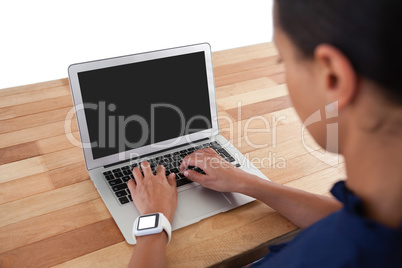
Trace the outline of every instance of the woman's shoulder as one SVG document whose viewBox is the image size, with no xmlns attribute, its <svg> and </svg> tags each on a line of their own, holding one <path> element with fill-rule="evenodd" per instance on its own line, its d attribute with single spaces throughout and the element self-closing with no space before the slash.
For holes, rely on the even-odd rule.
<svg viewBox="0 0 402 268">
<path fill-rule="evenodd" d="M 388 228 L 359 216 L 344 207 L 339 211 L 332 214 L 304 230 L 292 241 L 286 244 L 270 247 L 270 252 L 259 264 L 264 266 L 269 264 L 272 267 L 402 267 L 402 228 L 397 230 Z"/>
</svg>

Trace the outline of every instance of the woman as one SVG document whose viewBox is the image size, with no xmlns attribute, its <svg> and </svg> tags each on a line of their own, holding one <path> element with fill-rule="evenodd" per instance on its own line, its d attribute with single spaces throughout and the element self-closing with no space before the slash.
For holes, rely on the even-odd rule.
<svg viewBox="0 0 402 268">
<path fill-rule="evenodd" d="M 181 171 L 190 179 L 204 186 L 218 191 L 242 193 L 259 199 L 305 230 L 289 243 L 273 247 L 268 255 L 253 265 L 260 267 L 402 267 L 402 78 L 402 41 L 400 29 L 402 22 L 402 1 L 398 0 L 324 0 L 276 0 L 274 9 L 275 41 L 286 68 L 286 80 L 294 107 L 303 122 L 316 111 L 325 107 L 338 113 L 339 134 L 338 149 L 345 159 L 347 175 L 347 181 L 336 183 L 331 191 L 336 199 L 312 194 L 262 180 L 235 168 L 226 168 L 209 165 L 212 159 L 220 157 L 211 150 L 207 149 L 200 150 L 186 157 L 181 165 Z M 137 207 L 144 214 L 162 212 L 171 222 L 175 211 L 177 194 L 173 175 L 166 179 L 162 166 L 154 177 L 146 161 L 142 166 L 145 178 L 137 167 L 133 171 L 137 184 L 130 180 L 129 187 Z M 165 267 L 166 234 L 161 233 L 138 238 L 131 265 Z M 325 123 L 314 123 L 308 129 L 319 145 L 326 147 Z M 195 164 L 205 171 L 206 176 L 185 168 Z"/>
</svg>

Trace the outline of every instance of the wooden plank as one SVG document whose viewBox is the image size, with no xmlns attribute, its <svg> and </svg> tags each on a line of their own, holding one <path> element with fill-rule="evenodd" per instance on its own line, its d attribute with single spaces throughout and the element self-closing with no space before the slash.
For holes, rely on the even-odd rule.
<svg viewBox="0 0 402 268">
<path fill-rule="evenodd" d="M 255 45 L 235 48 L 229 50 L 219 51 L 212 53 L 213 66 L 216 68 L 217 67 L 249 60 L 252 59 L 274 56 L 278 54 L 276 47 L 273 43 L 264 43 Z"/>
<path fill-rule="evenodd" d="M 59 168 L 46 172 L 36 174 L 2 183 L 0 189 L 0 204 L 9 202 L 44 192 L 63 187 L 87 180 L 89 180 L 89 175 L 85 167 L 85 163 L 79 161 L 78 163 L 64 167 Z"/>
<path fill-rule="evenodd" d="M 111 216 L 103 202 L 100 198 L 98 198 L 93 200 L 68 207 L 49 213 L 35 217 L 2 227 L 0 227 L 0 241 L 7 241 L 7 243 L 0 243 L 0 253 L 2 253 L 35 243 L 36 242 L 53 237 L 103 220 L 111 218 Z M 68 216 L 69 220 L 65 221 Z M 24 232 L 20 232 L 20 230 L 24 230 Z"/>
<path fill-rule="evenodd" d="M 40 155 L 40 153 L 35 143 L 33 142 L 27 142 L 29 143 L 24 143 L 0 149 L 0 165 L 1 165 L 22 160 Z"/>
<path fill-rule="evenodd" d="M 0 148 L 10 147 L 22 143 L 39 140 L 51 137 L 60 135 L 65 134 L 65 121 L 60 121 L 62 122 L 57 122 L 44 125 L 16 131 L 2 134 L 0 134 Z M 77 122 L 73 119 L 71 123 L 71 131 L 74 132 L 78 130 Z"/>
<path fill-rule="evenodd" d="M 73 105 L 71 96 L 60 96 L 62 97 L 51 98 L 39 101 L 31 102 L 23 104 L 11 106 L 0 108 L 0 120 L 4 120 L 38 113 L 48 111 L 65 107 L 72 107 Z"/>
<path fill-rule="evenodd" d="M 280 97 L 268 99 L 263 101 L 253 103 L 246 105 L 241 106 L 242 115 L 242 119 L 248 119 L 257 116 L 278 111 L 292 107 L 292 104 L 289 96 L 285 95 Z M 225 111 L 231 116 L 234 117 L 238 114 L 238 108 L 234 108 Z"/>
<path fill-rule="evenodd" d="M 344 179 L 345 178 L 339 177 L 339 173 L 337 169 L 331 167 L 311 174 L 296 180 L 286 183 L 285 185 L 290 187 L 299 189 L 313 193 L 323 195 L 331 196 L 330 191 L 332 187 L 336 182 Z"/>
<path fill-rule="evenodd" d="M 257 149 L 252 149 L 244 154 L 249 158 L 250 162 L 253 159 L 266 159 L 266 162 L 260 163 L 257 161 L 253 162 L 257 168 L 261 169 L 268 168 L 277 168 L 281 169 L 278 162 L 272 161 L 282 159 L 286 162 L 296 157 L 304 156 L 306 154 L 310 154 L 316 161 L 317 159 L 305 148 L 298 135 L 294 135 L 288 139 L 286 138 L 282 139 L 277 142 L 275 146 L 269 146 Z M 331 154 L 323 157 L 321 162 L 327 161 L 330 163 L 335 162 L 336 158 Z M 275 159 L 271 159 L 271 155 Z M 286 170 L 286 166 L 282 168 Z M 293 145 L 293 150 L 291 149 Z"/>
<path fill-rule="evenodd" d="M 233 73 L 225 75 L 219 77 L 215 77 L 215 86 L 218 87 L 244 81 L 263 77 L 269 77 L 276 74 L 283 73 L 284 69 L 283 65 L 271 65 L 263 67 L 244 71 L 236 73 Z"/>
<path fill-rule="evenodd" d="M 273 163 L 273 161 L 277 161 L 275 166 L 279 167 L 281 163 L 278 162 L 283 160 L 284 164 L 286 161 L 298 156 L 305 154 L 307 152 L 305 148 L 298 135 L 291 132 L 288 136 L 282 136 L 278 139 L 277 139 L 275 145 L 272 140 L 261 138 L 265 135 L 259 135 L 261 140 L 258 144 L 260 146 L 254 146 L 258 143 L 252 143 L 246 139 L 242 142 L 241 153 L 245 155 L 251 162 L 259 168 L 264 167 L 271 167 L 267 164 Z M 262 142 L 266 142 L 265 144 Z"/>
<path fill-rule="evenodd" d="M 281 125 L 276 128 L 271 128 L 269 132 L 264 132 L 262 131 L 246 133 L 244 136 L 234 138 L 231 142 L 239 151 L 244 154 L 257 150 L 265 150 L 268 152 L 273 149 L 279 147 L 286 142 L 293 143 L 301 143 L 300 131 L 297 130 L 301 127 L 290 124 L 291 125 Z"/>
<path fill-rule="evenodd" d="M 2 183 L 10 181 L 24 177 L 40 173 L 47 171 L 47 168 L 45 164 L 44 160 L 42 156 L 34 157 L 6 164 L 0 165 L 0 183 Z"/>
<path fill-rule="evenodd" d="M 223 86 L 216 88 L 216 96 L 218 104 L 219 104 L 221 99 L 227 97 L 254 91 L 261 89 L 268 89 L 274 86 L 279 85 L 268 77 L 262 77 L 260 78 L 248 80 L 241 82 Z"/>
<path fill-rule="evenodd" d="M 47 267 L 61 263 L 114 244 L 124 240 L 116 225 L 112 219 L 107 219 L 53 237 L 13 250 L 7 252 L 0 255 L 0 267 L 24 267 L 28 265 L 31 267 Z"/>
<path fill-rule="evenodd" d="M 60 79 L 49 81 L 32 84 L 20 86 L 1 89 L 0 90 L 0 98 L 5 96 L 14 95 L 22 93 L 24 93 L 36 91 L 48 88 L 58 87 L 62 86 L 69 85 L 69 82 L 67 78 L 62 78 L 64 79 Z"/>
<path fill-rule="evenodd" d="M 286 166 L 281 165 L 279 166 L 277 161 L 269 166 L 260 168 L 260 171 L 270 179 L 275 182 L 282 184 L 284 184 L 295 180 L 330 167 L 327 163 L 319 160 L 313 156 L 309 153 L 306 153 L 290 159 L 286 159 Z M 325 155 L 321 158 L 326 161 L 331 163 L 336 169 L 338 165 L 343 165 L 342 158 L 337 165 L 337 159 L 330 155 Z"/>
<path fill-rule="evenodd" d="M 48 172 L 50 178 L 53 184 L 56 188 L 60 188 L 87 180 L 89 180 L 89 175 L 84 162 L 80 161 L 80 162 L 70 165 L 55 169 Z"/>
<path fill-rule="evenodd" d="M 272 99 L 288 95 L 288 93 L 286 85 L 277 85 L 279 86 L 272 87 L 268 89 L 265 88 L 257 90 L 223 98 L 219 99 L 219 106 L 223 108 L 224 110 L 237 109 L 240 105 L 241 107 L 256 103 L 263 101 Z"/>
<path fill-rule="evenodd" d="M 248 152 L 243 153 L 244 155 L 250 162 L 264 173 L 264 170 L 277 170 L 281 171 L 285 173 L 289 172 L 288 167 L 289 164 L 293 163 L 293 159 L 304 155 L 307 153 L 305 149 L 301 143 L 296 143 L 292 140 L 282 142 L 275 147 L 269 147 L 255 150 Z M 271 180 L 272 174 L 270 171 L 269 176 L 266 174 Z M 246 163 L 239 163 L 243 165 Z M 324 166 L 323 168 L 328 167 Z"/>
<path fill-rule="evenodd" d="M 218 111 L 218 124 L 224 126 L 230 125 L 229 124 L 237 121 L 237 120 L 229 115 L 226 111 L 222 110 Z"/>
<path fill-rule="evenodd" d="M 245 128 L 245 126 L 253 127 L 257 128 L 268 123 L 273 126 L 277 126 L 285 124 L 292 124 L 297 121 L 297 122 L 301 122 L 296 112 L 293 107 L 288 108 L 273 112 L 245 119 L 242 116 L 242 106 L 237 107 L 239 110 L 236 116 L 232 116 L 235 121 L 233 122 L 228 121 L 227 119 L 223 120 L 218 119 L 219 125 L 221 127 L 225 127 L 231 124 L 240 125 L 237 127 Z M 236 113 L 232 113 L 233 115 Z"/>
<path fill-rule="evenodd" d="M 20 130 L 48 124 L 51 123 L 63 121 L 66 119 L 66 115 L 75 108 L 71 107 L 66 107 L 62 108 L 48 111 L 19 117 L 10 119 L 2 120 L 0 127 L 0 134 L 5 133 L 12 132 Z"/>
<path fill-rule="evenodd" d="M 261 218 L 274 214 L 275 212 L 264 204 L 259 201 L 256 201 L 227 212 L 215 215 L 207 220 L 203 220 L 190 226 L 182 228 L 173 232 L 173 236 L 168 254 L 184 250 L 195 244 L 199 244 L 224 234 L 230 233 L 243 226 L 246 226 Z"/>
<path fill-rule="evenodd" d="M 67 96 L 71 95 L 70 91 L 69 86 L 57 86 L 59 87 L 47 88 L 41 89 L 29 92 L 21 92 L 20 94 L 14 95 L 2 96 L 0 99 L 0 108 L 12 106 L 26 103 L 38 101 L 63 96 Z"/>
<path fill-rule="evenodd" d="M 230 141 L 237 138 L 247 135 L 251 132 L 269 132 L 273 131 L 275 132 L 277 128 L 283 125 L 293 125 L 297 126 L 300 122 L 299 118 L 293 108 L 289 108 L 259 116 L 253 117 L 243 120 L 241 114 L 236 118 L 232 119 L 232 117 L 222 118 L 219 119 L 219 130 L 221 135 L 222 135 Z"/>
<path fill-rule="evenodd" d="M 220 129 L 223 135 L 230 140 L 230 142 L 244 154 L 252 151 L 265 149 L 266 150 L 277 147 L 283 142 L 291 140 L 296 143 L 301 143 L 301 132 L 302 124 L 292 108 L 262 115 L 262 118 L 255 117 L 240 122 L 236 122 L 232 128 L 228 128 L 225 126 Z M 229 132 L 236 133 L 230 137 Z M 306 138 L 310 139 L 309 135 L 307 131 Z"/>
<path fill-rule="evenodd" d="M 1 227 L 41 215 L 67 207 L 99 198 L 99 194 L 91 181 L 85 181 L 51 191 L 24 198 L 19 199 L 15 201 L 9 202 L 0 206 L 0 227 Z"/>
<path fill-rule="evenodd" d="M 44 192 L 52 190 L 55 188 L 47 172 L 42 172 L 44 173 L 40 173 L 3 183 L 0 184 L 0 205 L 9 202 L 31 196 Z"/>
<path fill-rule="evenodd" d="M 111 267 L 122 267 L 126 268 L 130 261 L 134 246 L 128 244 L 124 241 L 101 249 L 77 258 L 73 259 L 61 264 L 51 267 L 56 268 L 61 268 L 78 267 L 82 268 Z"/>
<path fill-rule="evenodd" d="M 168 254 L 167 260 L 169 267 L 206 267 L 221 262 L 226 259 L 254 248 L 260 244 L 286 233 L 290 232 L 296 229 L 294 225 L 286 219 L 275 212 L 274 214 L 263 217 L 246 225 L 243 225 L 235 230 L 229 235 L 221 234 L 206 241 L 191 245 L 191 246 L 181 251 L 175 252 L 175 254 Z M 224 225 L 224 222 L 220 222 L 219 225 Z M 179 254 L 180 258 L 174 257 Z"/>
<path fill-rule="evenodd" d="M 84 159 L 82 149 L 78 147 L 75 147 L 67 149 L 47 154 L 42 156 L 46 166 L 47 166 L 48 170 L 51 170 L 71 165 L 77 163 L 84 163 Z"/>
<path fill-rule="evenodd" d="M 293 240 L 301 231 L 299 228 L 295 230 L 287 233 L 274 238 L 274 239 L 265 242 L 261 244 L 254 248 L 232 257 L 228 258 L 222 262 L 215 264 L 210 267 L 244 267 L 252 263 L 265 257 L 270 251 L 269 246 L 282 244 L 283 243 L 287 243 Z"/>
<path fill-rule="evenodd" d="M 41 154 L 46 154 L 62 150 L 71 148 L 76 146 L 67 138 L 65 134 L 57 136 L 42 139 L 35 141 L 37 147 Z M 72 133 L 71 133 L 77 143 L 80 142 L 80 138 L 79 133 L 80 132 L 76 131 Z"/>
<path fill-rule="evenodd" d="M 276 82 L 278 84 L 285 84 L 286 82 L 286 77 L 285 73 L 278 73 L 276 74 L 270 75 L 269 78 Z"/>
<path fill-rule="evenodd" d="M 246 61 L 236 62 L 238 63 L 227 64 L 220 66 L 214 67 L 214 77 L 218 77 L 229 74 L 236 73 L 248 70 L 270 66 L 275 65 L 279 65 L 283 63 L 279 63 L 280 58 L 276 55 L 268 57 L 254 58 Z"/>
</svg>

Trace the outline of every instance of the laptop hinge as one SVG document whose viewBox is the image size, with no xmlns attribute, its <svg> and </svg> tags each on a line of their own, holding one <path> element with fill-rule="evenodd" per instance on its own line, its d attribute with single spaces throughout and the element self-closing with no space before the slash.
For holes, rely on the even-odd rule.
<svg viewBox="0 0 402 268">
<path fill-rule="evenodd" d="M 198 142 L 206 140 L 208 140 L 211 138 L 202 138 L 204 139 L 197 140 L 190 143 L 185 143 L 183 144 L 158 151 L 153 152 L 149 154 L 147 154 L 130 159 L 117 162 L 103 166 L 104 168 L 108 168 L 117 165 L 132 161 L 137 159 L 147 157 L 147 156 L 156 154 L 171 150 L 177 148 L 185 146 Z"/>
</svg>

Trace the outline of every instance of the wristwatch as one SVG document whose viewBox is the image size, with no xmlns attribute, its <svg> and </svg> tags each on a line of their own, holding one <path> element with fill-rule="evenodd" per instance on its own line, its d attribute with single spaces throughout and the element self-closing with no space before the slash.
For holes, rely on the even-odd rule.
<svg viewBox="0 0 402 268">
<path fill-rule="evenodd" d="M 138 217 L 135 221 L 133 228 L 133 232 L 134 240 L 136 236 L 142 236 L 156 234 L 160 233 L 164 230 L 167 234 L 168 236 L 168 240 L 167 245 L 170 241 L 171 237 L 171 225 L 168 219 L 161 213 L 156 213 L 154 214 L 142 215 Z"/>
</svg>

